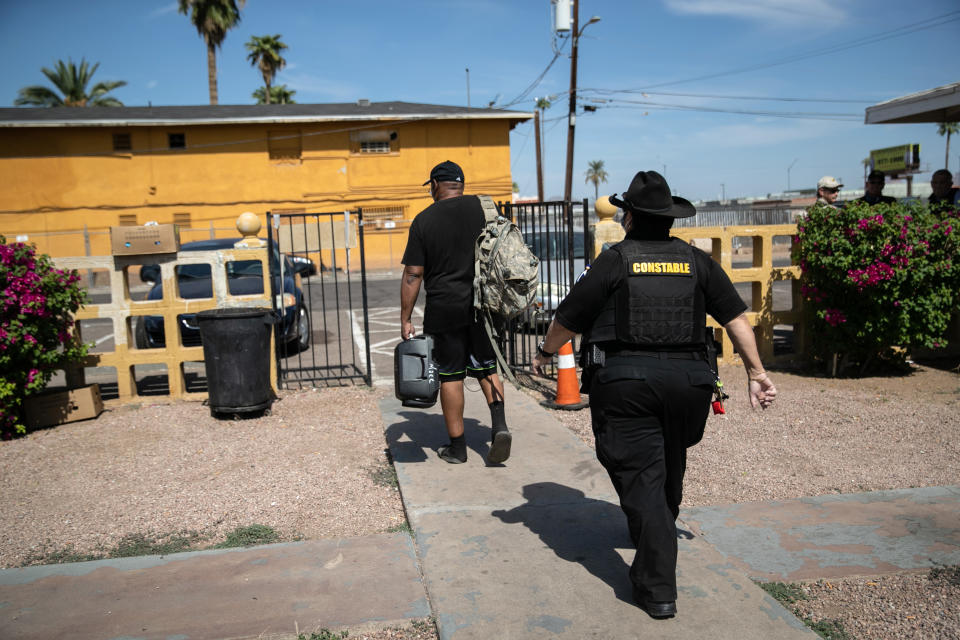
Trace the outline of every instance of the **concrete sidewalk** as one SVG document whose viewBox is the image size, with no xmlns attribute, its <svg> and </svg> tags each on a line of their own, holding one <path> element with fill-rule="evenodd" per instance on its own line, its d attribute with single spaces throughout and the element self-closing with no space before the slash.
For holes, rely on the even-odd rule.
<svg viewBox="0 0 960 640">
<path fill-rule="evenodd" d="M 486 467 L 489 414 L 481 393 L 466 393 L 468 463 L 449 466 L 432 451 L 447 441 L 439 406 L 429 411 L 403 409 L 395 399 L 382 400 L 381 407 L 408 517 L 413 528 L 430 602 L 442 639 L 591 637 L 602 638 L 812 638 L 816 637 L 703 538 L 683 528 L 680 533 L 678 617 L 655 621 L 633 604 L 627 570 L 633 555 L 625 520 L 608 477 L 589 448 L 530 397 L 514 390 L 507 398 L 507 420 L 515 434 L 512 457 L 503 465 Z"/>
<path fill-rule="evenodd" d="M 227 638 L 293 638 L 297 629 L 308 636 L 317 629 L 378 623 L 401 623 L 430 615 L 410 537 L 404 533 L 337 540 L 323 540 L 217 551 L 206 551 L 1 570 L 0 575 L 0 637 L 5 640 L 69 638 L 73 640 L 221 640 Z"/>
</svg>

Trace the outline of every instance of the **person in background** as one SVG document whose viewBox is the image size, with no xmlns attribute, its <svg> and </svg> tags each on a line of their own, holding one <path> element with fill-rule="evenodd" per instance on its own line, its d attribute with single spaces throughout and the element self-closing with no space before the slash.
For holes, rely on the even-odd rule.
<svg viewBox="0 0 960 640">
<path fill-rule="evenodd" d="M 845 186 L 832 176 L 824 176 L 817 182 L 817 204 L 823 204 L 836 208 L 840 208 L 835 203 L 838 198 L 840 189 Z"/>
<path fill-rule="evenodd" d="M 896 202 L 895 198 L 883 195 L 882 192 L 885 185 L 885 176 L 883 172 L 878 170 L 874 170 L 869 173 L 865 186 L 865 195 L 857 199 L 870 205 L 879 204 L 891 204 Z"/>
<path fill-rule="evenodd" d="M 621 199 L 611 196 L 608 200 L 623 211 L 624 240 L 601 253 L 559 306 L 533 361 L 533 371 L 539 374 L 561 346 L 578 333 L 583 333 L 581 353 L 587 355 L 582 376 L 584 391 L 588 391 L 597 458 L 605 468 L 619 496 L 636 552 L 630 571 L 635 602 L 653 618 L 667 618 L 676 615 L 677 519 L 681 502 L 687 449 L 702 439 L 713 394 L 720 396 L 715 362 L 708 358 L 706 313 L 723 325 L 745 365 L 750 405 L 766 409 L 778 394 L 760 359 L 752 327 L 744 314 L 746 307 L 726 273 L 708 254 L 670 235 L 674 218 L 694 216 L 697 211 L 689 201 L 672 195 L 666 180 L 654 170 L 638 172 Z"/>
<path fill-rule="evenodd" d="M 931 180 L 932 193 L 929 197 L 928 201 L 931 206 L 936 205 L 940 206 L 947 205 L 957 206 L 960 201 L 960 188 L 952 187 L 953 177 L 949 170 L 945 169 L 940 169 L 933 173 Z"/>
</svg>

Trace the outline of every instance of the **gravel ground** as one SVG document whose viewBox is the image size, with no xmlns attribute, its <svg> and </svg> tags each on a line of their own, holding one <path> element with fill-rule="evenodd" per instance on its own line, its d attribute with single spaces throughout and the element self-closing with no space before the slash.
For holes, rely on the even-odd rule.
<svg viewBox="0 0 960 640">
<path fill-rule="evenodd" d="M 702 506 L 866 491 L 960 484 L 960 377 L 956 372 L 917 366 L 911 376 L 856 379 L 823 379 L 776 371 L 770 372 L 779 393 L 776 403 L 767 411 L 751 410 L 745 400 L 745 375 L 741 367 L 721 367 L 720 375 L 731 398 L 725 402 L 726 415 L 710 415 L 702 443 L 689 450 L 684 499 L 684 506 Z M 876 576 L 802 584 L 807 599 L 795 604 L 799 617 L 815 622 L 839 621 L 850 639 L 960 639 L 960 577 L 955 570 L 932 578 L 929 573 Z M 590 446 L 594 446 L 588 410 L 576 412 L 557 411 L 553 414 Z"/>
<path fill-rule="evenodd" d="M 102 554 L 133 534 L 163 538 L 182 531 L 196 532 L 207 546 L 223 540 L 233 529 L 257 523 L 275 528 L 283 539 L 346 537 L 385 531 L 405 522 L 399 492 L 390 484 L 378 398 L 392 389 L 355 387 L 284 393 L 270 416 L 253 420 L 223 421 L 213 419 L 201 403 L 147 404 L 110 409 L 97 420 L 60 426 L 0 444 L 0 513 L 0 567 L 49 562 L 55 553 Z M 781 396 L 770 410 L 755 413 L 745 406 L 743 370 L 725 367 L 721 373 L 731 397 L 725 416 L 710 416 L 704 441 L 690 452 L 684 504 L 694 506 L 898 488 L 960 484 L 960 377 L 952 372 L 918 366 L 912 376 L 855 380 L 817 378 L 773 372 Z M 960 638 L 960 585 L 915 574 L 806 584 L 808 599 L 796 603 L 801 615 L 840 620 L 853 638 Z M 417 640 L 436 639 L 433 624 L 416 621 L 401 628 L 350 630 L 350 638 Z M 589 411 L 553 413 L 592 447 Z"/>
<path fill-rule="evenodd" d="M 0 501 L 0 566 L 11 567 L 38 563 L 37 557 L 66 548 L 77 554 L 97 553 L 115 546 L 130 534 L 164 537 L 183 531 L 197 532 L 211 545 L 220 542 L 235 528 L 258 524 L 273 527 L 283 540 L 358 536 L 386 530 L 406 522 L 397 488 L 373 480 L 387 468 L 383 427 L 376 392 L 362 386 L 285 394 L 268 417 L 231 421 L 215 420 L 203 404 L 192 402 L 122 407 L 102 414 L 100 418 L 40 431 L 0 444 L 0 473 L 4 488 Z"/>
</svg>

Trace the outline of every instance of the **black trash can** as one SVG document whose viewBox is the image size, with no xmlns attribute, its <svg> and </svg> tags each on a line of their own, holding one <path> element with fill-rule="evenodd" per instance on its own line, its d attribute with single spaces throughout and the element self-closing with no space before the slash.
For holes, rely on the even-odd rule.
<svg viewBox="0 0 960 640">
<path fill-rule="evenodd" d="M 269 408 L 274 400 L 273 390 L 270 383 L 270 347 L 273 318 L 272 310 L 265 308 L 243 308 L 239 309 L 216 309 L 204 311 L 197 314 L 198 325 L 203 347 L 210 408 L 213 415 L 219 413 L 230 414 L 260 412 Z"/>
</svg>

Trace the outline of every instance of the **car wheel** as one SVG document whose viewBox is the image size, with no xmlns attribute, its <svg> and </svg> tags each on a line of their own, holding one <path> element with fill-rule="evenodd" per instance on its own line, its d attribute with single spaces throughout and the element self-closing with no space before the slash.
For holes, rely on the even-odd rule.
<svg viewBox="0 0 960 640">
<path fill-rule="evenodd" d="M 137 319 L 134 333 L 135 341 L 135 345 L 137 349 L 149 349 L 149 344 L 146 331 L 146 319 L 141 317 Z"/>
<path fill-rule="evenodd" d="M 310 348 L 311 332 L 311 319 L 309 311 L 304 304 L 300 304 L 297 313 L 297 338 L 296 345 L 301 352 Z"/>
</svg>

